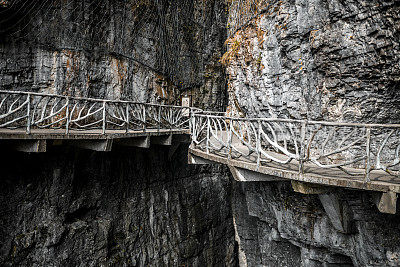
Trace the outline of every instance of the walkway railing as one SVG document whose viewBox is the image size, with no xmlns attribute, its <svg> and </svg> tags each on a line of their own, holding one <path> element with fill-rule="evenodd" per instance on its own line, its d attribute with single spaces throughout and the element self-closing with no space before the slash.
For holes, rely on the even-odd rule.
<svg viewBox="0 0 400 267">
<path fill-rule="evenodd" d="M 104 134 L 109 130 L 123 130 L 127 132 L 132 131 L 152 129 L 170 129 L 189 130 L 189 122 L 190 114 L 196 110 L 192 108 L 177 106 L 163 105 L 140 103 L 129 101 L 96 99 L 27 92 L 0 91 L 0 128 L 15 129 L 25 129 L 29 135 L 33 129 L 64 129 L 66 134 L 69 134 L 71 130 L 99 130 Z"/>
<path fill-rule="evenodd" d="M 226 117 L 222 113 L 204 112 L 198 109 L 185 107 L 139 103 L 130 101 L 83 98 L 27 92 L 0 91 L 0 128 L 25 130 L 28 134 L 37 129 L 61 129 L 63 133 L 68 134 L 72 131 L 86 131 L 95 130 L 104 134 L 111 130 L 121 130 L 125 132 L 168 129 L 179 130 L 191 130 L 192 140 L 192 148 L 223 157 L 229 160 L 238 160 L 256 164 L 257 168 L 265 166 L 273 166 L 277 169 L 283 168 L 303 174 L 324 170 L 333 170 L 341 172 L 347 176 L 362 177 L 366 182 L 377 177 L 377 171 L 395 179 L 400 175 L 400 125 L 390 124 L 369 124 L 329 122 L 263 118 L 236 118 Z"/>
<path fill-rule="evenodd" d="M 229 159 L 234 159 L 257 164 L 257 169 L 263 166 L 272 165 L 279 169 L 284 168 L 303 174 L 309 172 L 313 172 L 317 169 L 327 169 L 341 172 L 347 176 L 357 176 L 369 182 L 374 171 L 378 171 L 394 178 L 399 176 L 400 154 L 400 125 L 343 123 L 264 118 L 253 119 L 245 118 L 233 118 L 217 115 L 196 113 L 192 117 L 192 148 Z"/>
</svg>

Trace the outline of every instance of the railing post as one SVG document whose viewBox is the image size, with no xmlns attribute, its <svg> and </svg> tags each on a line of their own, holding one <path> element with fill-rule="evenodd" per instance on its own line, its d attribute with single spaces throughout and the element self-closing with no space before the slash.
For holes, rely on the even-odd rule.
<svg viewBox="0 0 400 267">
<path fill-rule="evenodd" d="M 233 123 L 231 119 L 229 119 L 229 123 L 228 138 L 228 160 L 231 160 L 232 156 L 232 123 Z"/>
<path fill-rule="evenodd" d="M 28 94 L 27 99 L 28 103 L 27 101 L 27 126 L 26 133 L 29 134 L 30 134 L 31 130 L 31 94 Z"/>
<path fill-rule="evenodd" d="M 191 140 L 191 148 L 194 143 L 195 139 L 195 130 L 196 124 L 195 126 L 196 120 L 196 119 L 194 115 L 192 113 L 192 117 L 190 119 L 190 133 L 192 137 Z"/>
<path fill-rule="evenodd" d="M 159 106 L 158 109 L 158 127 L 157 131 L 160 132 L 161 124 L 161 106 Z"/>
<path fill-rule="evenodd" d="M 306 149 L 305 146 L 306 146 L 305 142 L 306 134 L 307 122 L 305 121 L 303 121 L 301 125 L 300 142 L 300 149 L 299 168 L 299 173 L 300 175 L 304 174 L 304 169 L 305 153 Z"/>
<path fill-rule="evenodd" d="M 172 130 L 172 128 L 173 124 L 172 124 L 174 121 L 174 116 L 173 118 L 174 112 L 174 111 L 172 107 L 169 107 L 170 110 L 169 115 L 170 120 L 169 125 L 169 129 Z"/>
<path fill-rule="evenodd" d="M 370 150 L 371 142 L 371 129 L 372 128 L 368 127 L 366 129 L 366 138 L 367 136 L 366 145 L 366 161 L 365 178 L 365 182 L 370 182 L 371 161 L 370 155 L 371 156 Z"/>
<path fill-rule="evenodd" d="M 66 133 L 68 136 L 69 132 L 69 125 L 70 121 L 69 106 L 69 97 L 66 97 Z"/>
<path fill-rule="evenodd" d="M 257 159 L 257 171 L 258 171 L 260 167 L 261 157 L 261 129 L 262 125 L 260 120 L 258 120 L 258 130 L 256 143 Z"/>
<path fill-rule="evenodd" d="M 143 132 L 147 131 L 146 130 L 146 107 L 144 103 L 143 105 Z"/>
<path fill-rule="evenodd" d="M 129 119 L 130 121 L 129 114 L 129 103 L 126 103 L 126 133 L 130 132 L 129 131 Z"/>
<path fill-rule="evenodd" d="M 103 119 L 102 134 L 104 135 L 106 132 L 106 101 L 103 101 Z"/>
<path fill-rule="evenodd" d="M 193 117 L 192 109 L 189 109 L 189 113 L 188 128 L 190 134 L 192 131 L 192 115 Z"/>
<path fill-rule="evenodd" d="M 210 118 L 211 117 L 207 116 L 207 133 L 206 146 L 206 150 L 207 154 L 209 154 L 209 150 L 210 134 Z"/>
</svg>

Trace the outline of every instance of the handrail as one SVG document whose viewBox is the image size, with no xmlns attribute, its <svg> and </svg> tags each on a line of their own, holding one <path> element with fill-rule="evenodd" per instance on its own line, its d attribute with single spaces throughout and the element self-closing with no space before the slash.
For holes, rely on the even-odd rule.
<svg viewBox="0 0 400 267">
<path fill-rule="evenodd" d="M 0 90 L 0 94 L 18 94 L 36 96 L 56 97 L 61 98 L 67 98 L 77 100 L 85 100 L 90 101 L 105 102 L 120 103 L 141 104 L 151 106 L 171 107 L 180 108 L 185 108 L 185 107 L 173 105 L 158 104 L 150 103 L 146 103 L 133 101 L 125 100 L 113 100 L 107 99 L 91 98 L 81 97 L 71 96 L 52 94 L 42 93 L 32 92 L 22 91 Z M 199 108 L 189 107 L 194 110 L 203 111 Z"/>
<path fill-rule="evenodd" d="M 341 122 L 322 121 L 304 120 L 294 119 L 272 118 L 252 118 L 247 117 L 243 118 L 239 117 L 224 116 L 207 114 L 207 111 L 203 111 L 203 114 L 201 113 L 196 114 L 196 116 L 200 117 L 221 118 L 229 120 L 242 121 L 246 121 L 253 122 L 261 120 L 262 121 L 277 122 L 281 122 L 302 123 L 313 124 L 329 126 L 341 126 L 362 127 L 367 127 L 396 128 L 400 128 L 400 124 L 383 124 L 363 123 Z M 223 112 L 214 112 L 217 113 L 226 114 Z M 208 113 L 214 113 L 213 111 Z"/>
<path fill-rule="evenodd" d="M 15 129 L 25 129 L 28 134 L 37 129 L 64 129 L 66 134 L 76 131 L 98 130 L 105 135 L 109 130 L 140 131 L 169 129 L 190 131 L 192 138 L 192 147 L 232 159 L 256 163 L 258 168 L 271 163 L 298 168 L 298 174 L 302 175 L 315 167 L 322 169 L 338 170 L 348 175 L 356 177 L 362 176 L 366 182 L 369 182 L 374 171 L 381 171 L 386 175 L 398 178 L 400 174 L 400 124 L 376 124 L 318 121 L 272 118 L 238 118 L 226 116 L 223 112 L 204 111 L 197 108 L 136 102 L 132 101 L 100 99 L 30 92 L 0 90 L 0 128 Z"/>
<path fill-rule="evenodd" d="M 79 130 L 83 131 L 96 129 L 101 130 L 104 135 L 107 130 L 124 130 L 128 132 L 131 130 L 137 130 L 156 129 L 159 131 L 162 129 L 170 129 L 189 130 L 189 119 L 191 114 L 201 112 L 201 109 L 189 107 L 135 102 L 134 101 L 101 99 L 69 96 L 41 93 L 16 91 L 0 90 L 0 128 L 14 129 L 19 128 L 26 128 L 27 134 L 30 134 L 32 129 L 65 129 L 65 134 L 69 134 L 71 130 Z"/>
<path fill-rule="evenodd" d="M 192 148 L 197 149 L 231 159 L 243 160 L 257 164 L 257 168 L 269 163 L 273 163 L 292 168 L 296 167 L 300 176 L 314 168 L 335 170 L 355 177 L 363 177 L 366 182 L 370 181 L 372 171 L 382 171 L 384 175 L 398 178 L 400 174 L 400 124 L 376 124 L 341 122 L 314 121 L 272 118 L 238 118 L 220 115 L 194 113 L 191 120 Z"/>
</svg>

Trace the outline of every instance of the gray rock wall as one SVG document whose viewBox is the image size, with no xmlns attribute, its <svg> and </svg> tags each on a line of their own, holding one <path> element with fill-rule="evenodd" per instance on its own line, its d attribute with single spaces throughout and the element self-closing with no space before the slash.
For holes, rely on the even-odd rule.
<svg viewBox="0 0 400 267">
<path fill-rule="evenodd" d="M 342 205 L 346 207 L 350 224 L 348 233 L 341 233 L 334 228 L 317 195 L 306 195 L 294 192 L 289 182 L 272 182 L 268 183 L 236 183 L 233 198 L 233 213 L 236 232 L 236 239 L 239 244 L 239 261 L 242 266 L 391 266 L 400 266 L 400 231 L 399 226 L 400 216 L 383 214 L 379 212 L 374 203 L 374 195 L 370 192 L 355 191 L 339 189 L 333 189 L 333 194 L 337 195 Z"/>
<path fill-rule="evenodd" d="M 6 266 L 235 266 L 237 257 L 235 245 L 230 202 L 232 191 L 228 173 L 224 167 L 206 168 L 187 165 L 187 148 L 181 147 L 172 158 L 168 160 L 168 149 L 156 146 L 149 150 L 131 149 L 120 149 L 110 153 L 100 153 L 61 147 L 44 154 L 35 154 L 9 153 L 7 158 L 0 162 L 2 171 L 0 193 L 0 266 Z"/>
<path fill-rule="evenodd" d="M 193 95 L 193 105 L 214 109 L 221 109 L 225 104 L 226 88 L 223 68 L 218 61 L 223 53 L 223 44 L 226 37 L 224 3 L 220 1 L 189 1 L 185 0 L 173 1 L 168 0 L 100 1 L 89 0 L 81 1 L 72 0 L 40 1 L 16 0 L 0 5 L 0 89 L 34 91 L 104 98 L 121 98 L 135 100 L 180 104 L 180 96 Z"/>
<path fill-rule="evenodd" d="M 365 1 L 359 0 L 347 1 L 292 0 L 288 1 L 248 1 L 238 6 L 238 1 L 233 1 L 230 9 L 229 24 L 232 34 L 228 41 L 229 49 L 224 59 L 229 79 L 230 101 L 232 106 L 236 98 L 241 107 L 248 116 L 319 119 L 339 121 L 388 122 L 398 122 L 400 118 L 397 111 L 400 101 L 399 89 L 400 85 L 400 7 L 397 1 Z"/>
</svg>

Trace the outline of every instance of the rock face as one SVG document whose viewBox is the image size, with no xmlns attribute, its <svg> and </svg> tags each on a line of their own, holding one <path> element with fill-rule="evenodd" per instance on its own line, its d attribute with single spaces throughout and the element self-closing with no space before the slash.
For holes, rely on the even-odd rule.
<svg viewBox="0 0 400 267">
<path fill-rule="evenodd" d="M 230 108 L 250 116 L 356 121 L 361 122 L 399 122 L 400 44 L 400 6 L 398 1 L 368 1 L 272 0 L 226 1 L 227 9 L 223 0 L 163 0 L 103 1 L 85 0 L 49 1 L 0 1 L 0 89 L 33 91 L 103 98 L 126 99 L 178 104 L 181 96 L 190 95 L 194 106 L 209 109 L 221 109 L 226 105 L 225 72 L 220 63 L 225 64 L 228 81 Z M 339 199 L 348 220 L 345 231 L 339 231 L 327 214 L 317 195 L 304 195 L 294 192 L 289 183 L 232 183 L 226 168 L 221 166 L 192 167 L 186 164 L 187 149 L 182 146 L 171 160 L 164 147 L 153 147 L 149 150 L 118 150 L 105 154 L 60 147 L 42 155 L 31 155 L 8 152 L 6 159 L 1 161 L 0 214 L 0 266 L 238 266 L 400 266 L 399 215 L 383 215 L 376 210 L 373 193 L 332 189 L 331 194 Z M 224 54 L 224 43 L 228 33 L 228 51 Z"/>
<path fill-rule="evenodd" d="M 229 27 L 228 49 L 221 60 L 227 68 L 229 95 L 229 111 L 238 114 L 242 113 L 250 117 L 269 117 L 319 120 L 394 123 L 400 120 L 398 109 L 400 101 L 400 6 L 398 1 L 319 1 L 303 0 L 275 1 L 256 0 L 252 1 L 229 1 Z M 399 215 L 380 214 L 374 203 L 374 193 L 333 188 L 331 193 L 342 206 L 349 224 L 346 231 L 339 231 L 329 216 L 317 195 L 306 195 L 295 193 L 289 183 L 236 183 L 232 206 L 237 240 L 239 247 L 239 262 L 241 266 L 399 266 Z"/>
<path fill-rule="evenodd" d="M 228 40 L 229 48 L 223 59 L 229 76 L 230 101 L 232 106 L 235 100 L 248 116 L 319 119 L 336 121 L 389 122 L 398 122 L 400 118 L 397 111 L 400 101 L 399 89 L 400 83 L 400 7 L 397 1 L 312 1 L 308 0 L 270 1 L 247 1 L 245 5 L 233 0 L 230 8 L 229 25 L 232 34 Z"/>
<path fill-rule="evenodd" d="M 236 233 L 236 239 L 239 244 L 239 260 L 242 266 L 385 266 L 400 266 L 400 240 L 399 215 L 386 215 L 379 212 L 374 203 L 374 193 L 339 189 L 330 192 L 336 195 L 347 211 L 349 219 L 349 230 L 344 233 L 336 230 L 333 226 L 317 195 L 305 195 L 293 192 L 289 182 L 272 182 L 270 183 L 236 183 L 234 197 L 233 210 Z"/>
<path fill-rule="evenodd" d="M 226 38 L 224 3 L 220 1 L 157 0 L 109 1 L 78 0 L 58 1 L 29 1 L 21 0 L 0 5 L 1 18 L 0 25 L 0 89 L 34 91 L 113 99 L 125 99 L 180 104 L 180 96 L 192 95 L 193 105 L 210 109 L 220 109 L 225 105 L 226 93 L 224 71 L 218 60 L 223 53 L 223 44 Z"/>
<path fill-rule="evenodd" d="M 2 185 L 0 189 L 1 212 L 0 221 L 0 266 L 222 266 L 234 266 L 236 260 L 234 234 L 230 204 L 232 189 L 226 168 L 219 167 L 209 168 L 187 166 L 187 148 L 181 146 L 172 159 L 168 159 L 168 149 L 156 146 L 148 150 L 133 149 L 126 150 L 122 149 L 111 153 L 100 153 L 61 147 L 42 155 L 12 154 L 1 162 L 2 176 Z M 15 162 L 24 163 L 23 167 L 16 167 Z"/>
</svg>

